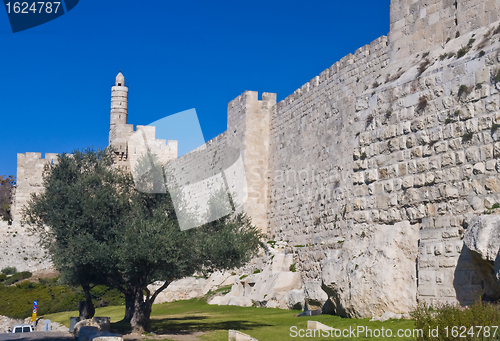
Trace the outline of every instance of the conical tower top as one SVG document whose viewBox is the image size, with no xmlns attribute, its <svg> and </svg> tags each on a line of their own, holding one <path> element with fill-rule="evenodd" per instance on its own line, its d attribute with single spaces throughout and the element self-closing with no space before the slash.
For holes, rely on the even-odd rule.
<svg viewBox="0 0 500 341">
<path fill-rule="evenodd" d="M 119 86 L 125 86 L 125 79 L 123 75 L 120 71 L 116 77 L 116 84 L 114 85 Z"/>
</svg>

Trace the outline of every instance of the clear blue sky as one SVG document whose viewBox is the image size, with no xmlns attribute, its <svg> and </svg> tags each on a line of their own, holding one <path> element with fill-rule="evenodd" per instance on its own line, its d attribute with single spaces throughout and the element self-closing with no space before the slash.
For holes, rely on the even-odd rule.
<svg viewBox="0 0 500 341">
<path fill-rule="evenodd" d="M 41 26 L 15 34 L 11 33 L 5 9 L 0 7 L 0 111 L 2 128 L 0 136 L 0 174 L 16 174 L 17 152 L 69 152 L 87 147 L 102 148 L 107 146 L 109 126 L 110 89 L 120 68 L 129 87 L 129 123 L 146 125 L 163 117 L 195 107 L 205 139 L 210 139 L 226 130 L 227 103 L 246 90 L 276 93 L 281 100 L 347 54 L 389 32 L 389 0 L 330 1 L 179 1 L 81 0 L 74 9 L 61 17 Z"/>
</svg>

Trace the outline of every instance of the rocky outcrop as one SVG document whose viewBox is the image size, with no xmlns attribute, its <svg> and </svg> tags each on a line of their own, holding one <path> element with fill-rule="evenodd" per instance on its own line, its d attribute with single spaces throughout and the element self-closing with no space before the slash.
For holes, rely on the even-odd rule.
<svg viewBox="0 0 500 341">
<path fill-rule="evenodd" d="M 464 244 L 469 252 L 476 271 L 483 283 L 484 298 L 494 300 L 500 299 L 500 259 L 499 255 L 500 243 L 500 215 L 482 215 L 470 217 L 467 222 L 467 229 L 464 238 Z"/>
<path fill-rule="evenodd" d="M 247 277 L 244 275 L 237 279 L 231 290 L 227 295 L 215 297 L 208 304 L 250 306 L 254 305 L 262 307 L 288 309 L 302 309 L 304 306 L 305 295 L 301 276 L 299 272 L 290 271 L 293 260 L 293 254 L 285 254 L 283 249 L 276 249 L 270 248 L 271 254 L 262 271 L 251 274 Z"/>
<path fill-rule="evenodd" d="M 398 313 L 405 313 L 411 310 L 416 304 L 416 266 L 415 261 L 418 249 L 418 226 L 413 226 L 406 221 L 392 225 L 372 225 L 356 226 L 344 240 L 340 249 L 333 250 L 331 254 L 322 264 L 322 270 L 323 288 L 328 295 L 335 314 L 346 317 L 358 317 L 362 318 L 382 315 L 386 311 Z"/>
</svg>

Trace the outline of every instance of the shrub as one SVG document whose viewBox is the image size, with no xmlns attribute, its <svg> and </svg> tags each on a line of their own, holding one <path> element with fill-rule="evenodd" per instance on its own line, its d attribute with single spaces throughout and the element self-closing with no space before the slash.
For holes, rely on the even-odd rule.
<svg viewBox="0 0 500 341">
<path fill-rule="evenodd" d="M 390 118 L 392 114 L 392 112 L 391 111 L 387 111 L 385 114 L 386 119 L 390 119 Z"/>
<path fill-rule="evenodd" d="M 471 38 L 468 43 L 467 45 L 469 48 L 472 47 L 472 46 L 475 41 L 475 39 L 473 38 Z"/>
<path fill-rule="evenodd" d="M 445 121 L 445 124 L 448 124 L 452 122 L 453 121 L 449 118 L 448 117 Z"/>
<path fill-rule="evenodd" d="M 360 157 L 361 160 L 365 160 L 367 157 L 367 156 L 366 152 L 363 152 Z"/>
<path fill-rule="evenodd" d="M 373 122 L 374 118 L 372 114 L 369 114 L 366 118 L 366 126 L 368 126 Z"/>
<path fill-rule="evenodd" d="M 253 273 L 253 274 L 257 274 L 261 272 L 261 270 L 260 269 L 256 269 Z"/>
<path fill-rule="evenodd" d="M 491 132 L 494 133 L 497 131 L 500 126 L 500 125 L 499 125 L 495 123 L 493 123 L 491 128 Z"/>
<path fill-rule="evenodd" d="M 31 277 L 33 273 L 29 272 L 25 271 L 26 272 L 20 272 L 13 275 L 7 278 L 3 283 L 3 284 L 7 286 L 15 283 L 21 280 L 23 280 Z"/>
<path fill-rule="evenodd" d="M 425 52 L 422 56 L 422 58 L 426 58 L 429 54 L 431 52 Z"/>
<path fill-rule="evenodd" d="M 500 204 L 498 203 L 496 203 L 492 205 L 491 209 L 496 209 L 500 208 Z"/>
<path fill-rule="evenodd" d="M 423 304 L 418 305 L 416 310 L 410 313 L 415 322 L 415 328 L 424 330 L 422 334 L 417 336 L 417 340 L 472 340 L 491 339 L 495 329 L 489 326 L 497 326 L 500 321 L 500 307 L 494 304 L 482 302 L 479 300 L 467 307 L 462 307 L 458 305 L 449 305 L 427 306 Z M 439 332 L 435 338 L 430 331 L 436 329 L 437 327 Z"/>
<path fill-rule="evenodd" d="M 458 30 L 455 35 L 455 39 L 456 38 L 460 37 L 460 33 Z"/>
<path fill-rule="evenodd" d="M 293 272 L 297 272 L 296 265 L 296 263 L 292 263 L 289 268 L 289 271 Z"/>
<path fill-rule="evenodd" d="M 482 84 L 481 83 L 477 83 L 479 84 L 476 84 L 475 89 L 478 90 L 482 88 Z"/>
<path fill-rule="evenodd" d="M 499 68 L 496 72 L 495 70 L 495 73 L 493 77 L 494 81 L 496 82 L 500 82 L 500 70 Z"/>
<path fill-rule="evenodd" d="M 380 84 L 376 81 L 372 84 L 373 89 L 374 88 L 377 88 Z"/>
<path fill-rule="evenodd" d="M 417 106 L 417 111 L 421 111 L 425 109 L 427 107 L 428 103 L 427 98 L 425 96 L 421 96 L 419 99 Z"/>
<path fill-rule="evenodd" d="M 461 85 L 460 85 L 457 96 L 460 98 L 464 95 L 468 95 L 471 91 L 472 89 L 463 84 Z"/>
<path fill-rule="evenodd" d="M 448 54 L 446 53 L 442 54 L 441 54 L 439 58 L 440 58 L 441 61 L 447 58 L 448 56 Z"/>
<path fill-rule="evenodd" d="M 471 133 L 465 133 L 462 137 L 462 142 L 467 142 L 471 141 L 473 137 L 473 133 L 469 132 Z"/>
<path fill-rule="evenodd" d="M 486 53 L 485 54 L 484 50 L 481 50 L 479 53 L 479 57 L 483 57 Z"/>
<path fill-rule="evenodd" d="M 2 268 L 1 272 L 6 275 L 12 275 L 16 273 L 17 271 L 18 270 L 14 267 L 7 267 L 3 269 Z"/>
<path fill-rule="evenodd" d="M 460 58 L 464 56 L 468 53 L 469 49 L 468 47 L 464 47 L 460 49 L 457 52 L 457 58 Z"/>
<path fill-rule="evenodd" d="M 454 116 L 458 116 L 462 113 L 461 112 L 460 110 L 456 110 L 454 113 Z"/>
<path fill-rule="evenodd" d="M 418 76 L 419 76 L 428 68 L 431 63 L 429 59 L 425 59 L 419 66 L 417 70 L 418 70 Z"/>
</svg>

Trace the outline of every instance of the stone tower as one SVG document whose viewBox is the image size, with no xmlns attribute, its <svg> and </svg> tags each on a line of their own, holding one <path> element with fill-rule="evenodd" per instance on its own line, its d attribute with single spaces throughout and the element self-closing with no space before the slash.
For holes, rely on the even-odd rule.
<svg viewBox="0 0 500 341">
<path fill-rule="evenodd" d="M 109 145 L 115 149 L 116 156 L 118 161 L 124 161 L 128 158 L 127 141 L 133 132 L 133 125 L 127 124 L 128 106 L 128 87 L 125 86 L 125 79 L 122 73 L 120 71 L 116 77 L 115 86 L 112 87 L 111 94 L 110 130 L 109 133 Z"/>
</svg>

